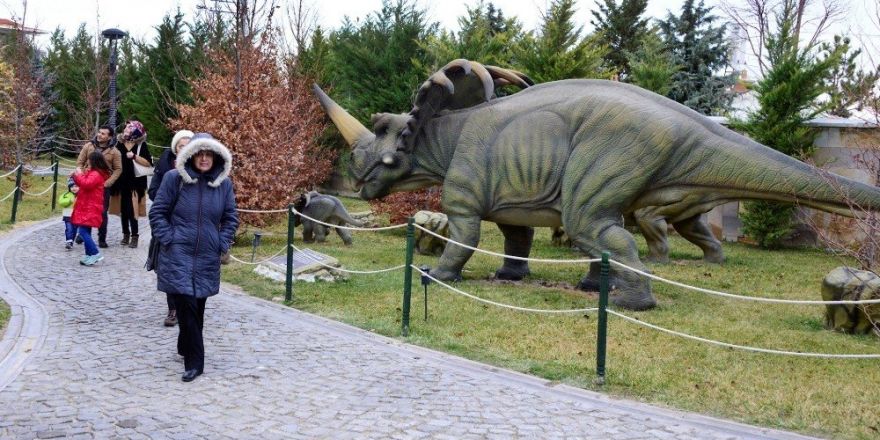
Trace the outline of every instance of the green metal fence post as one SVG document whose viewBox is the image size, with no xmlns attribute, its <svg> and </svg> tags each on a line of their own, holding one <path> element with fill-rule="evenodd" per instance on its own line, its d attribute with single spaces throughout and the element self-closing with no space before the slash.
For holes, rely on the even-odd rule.
<svg viewBox="0 0 880 440">
<path fill-rule="evenodd" d="M 16 180 L 13 198 L 13 203 L 11 217 L 11 223 L 15 223 L 19 201 L 21 197 L 21 184 L 23 168 L 23 164 L 19 163 L 16 175 Z"/>
<path fill-rule="evenodd" d="M 51 210 L 54 212 L 56 208 L 57 188 L 58 179 L 59 171 L 59 162 L 57 157 L 53 154 L 54 165 L 53 180 L 54 184 L 53 185 L 51 203 Z"/>
<path fill-rule="evenodd" d="M 404 275 L 404 286 L 402 312 L 402 336 L 408 336 L 409 328 L 411 295 L 412 279 L 412 269 L 414 246 L 414 217 L 409 217 L 407 222 L 406 243 L 406 249 Z"/>
<path fill-rule="evenodd" d="M 288 209 L 288 223 L 287 246 L 286 278 L 286 284 L 285 301 L 290 302 L 293 298 L 293 275 L 292 271 L 293 261 L 293 250 L 292 246 L 294 237 L 295 229 L 293 208 L 293 204 L 289 204 Z"/>
<path fill-rule="evenodd" d="M 607 311 L 609 292 L 609 275 L 610 271 L 609 256 L 609 252 L 605 251 L 602 254 L 602 258 L 600 266 L 600 274 L 599 281 L 600 289 L 598 319 L 597 344 L 597 376 L 596 383 L 603 386 L 605 382 L 606 338 L 607 340 Z"/>
</svg>

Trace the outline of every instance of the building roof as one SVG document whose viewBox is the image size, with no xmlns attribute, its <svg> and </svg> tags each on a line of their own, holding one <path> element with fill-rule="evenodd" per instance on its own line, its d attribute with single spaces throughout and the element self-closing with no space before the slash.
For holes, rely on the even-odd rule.
<svg viewBox="0 0 880 440">
<path fill-rule="evenodd" d="M 8 34 L 18 30 L 28 34 L 43 34 L 47 32 L 39 29 L 22 26 L 14 21 L 9 19 L 4 18 L 0 18 L 0 34 Z"/>
</svg>

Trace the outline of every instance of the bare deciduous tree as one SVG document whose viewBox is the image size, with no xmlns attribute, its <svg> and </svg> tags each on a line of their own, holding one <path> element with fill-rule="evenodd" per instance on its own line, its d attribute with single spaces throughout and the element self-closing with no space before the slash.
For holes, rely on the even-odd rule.
<svg viewBox="0 0 880 440">
<path fill-rule="evenodd" d="M 747 44 L 752 54 L 757 58 L 762 76 L 769 68 L 766 53 L 766 43 L 776 28 L 776 20 L 784 0 L 723 0 L 721 8 L 735 25 L 744 35 Z M 821 35 L 834 23 L 842 19 L 846 12 L 839 0 L 788 0 L 795 2 L 795 35 L 799 36 L 799 47 L 814 47 L 818 42 Z"/>
</svg>

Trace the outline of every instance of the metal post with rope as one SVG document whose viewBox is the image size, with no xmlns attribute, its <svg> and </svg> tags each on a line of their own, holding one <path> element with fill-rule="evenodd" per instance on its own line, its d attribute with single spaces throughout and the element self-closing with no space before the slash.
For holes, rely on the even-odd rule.
<svg viewBox="0 0 880 440">
<path fill-rule="evenodd" d="M 414 247 L 414 217 L 409 217 L 407 222 L 405 260 L 403 301 L 402 310 L 402 336 L 408 336 L 409 330 L 410 309 L 412 281 L 412 267 Z"/>
<path fill-rule="evenodd" d="M 600 265 L 599 286 L 600 293 L 599 300 L 598 322 L 597 335 L 597 365 L 596 370 L 597 374 L 596 385 L 605 385 L 605 371 L 607 332 L 607 311 L 609 291 L 609 277 L 610 271 L 609 252 L 603 251 Z"/>
<path fill-rule="evenodd" d="M 53 164 L 54 168 L 53 175 L 53 180 L 54 184 L 53 185 L 51 201 L 51 210 L 54 212 L 56 208 L 57 190 L 58 177 L 59 173 L 59 168 L 60 164 L 57 158 L 54 154 L 54 149 L 53 152 Z"/>
<path fill-rule="evenodd" d="M 16 218 L 18 207 L 19 202 L 21 198 L 21 185 L 22 175 L 24 167 L 23 167 L 22 163 L 19 163 L 17 168 L 12 210 L 11 215 L 11 222 L 13 225 L 16 221 Z"/>
<path fill-rule="evenodd" d="M 288 218 L 287 245 L 286 273 L 285 288 L 285 301 L 290 302 L 293 298 L 293 275 L 292 271 L 293 259 L 293 241 L 295 230 L 295 223 L 294 204 L 289 204 L 287 212 Z"/>
</svg>

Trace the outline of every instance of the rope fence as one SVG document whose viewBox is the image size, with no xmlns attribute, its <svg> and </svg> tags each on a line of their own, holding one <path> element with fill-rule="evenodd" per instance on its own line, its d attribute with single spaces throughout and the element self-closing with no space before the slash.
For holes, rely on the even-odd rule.
<svg viewBox="0 0 880 440">
<path fill-rule="evenodd" d="M 570 309 L 563 310 L 543 309 L 528 308 L 501 303 L 481 298 L 463 291 L 435 278 L 426 272 L 413 265 L 410 267 L 417 272 L 449 290 L 476 301 L 500 307 L 518 311 L 535 313 L 556 314 L 581 313 L 598 311 L 600 308 L 592 308 Z"/>
<path fill-rule="evenodd" d="M 267 262 L 276 257 L 287 249 L 283 246 L 280 250 L 271 256 L 259 261 L 253 262 L 248 262 L 240 259 L 229 253 L 230 258 L 240 263 L 248 265 L 259 265 Z"/>
<path fill-rule="evenodd" d="M 746 351 L 782 355 L 819 358 L 835 358 L 858 359 L 876 359 L 880 358 L 880 354 L 834 354 L 803 352 L 787 351 L 753 347 L 733 344 L 704 338 L 668 329 L 633 318 L 610 309 L 608 309 L 607 313 L 644 327 L 680 337 L 705 343 L 718 346 Z"/>
<path fill-rule="evenodd" d="M 8 194 L 2 198 L 0 198 L 0 202 L 2 202 L 10 198 L 14 195 L 16 194 L 18 188 L 17 187 L 14 189 Z"/>
<path fill-rule="evenodd" d="M 601 259 L 542 259 L 525 257 L 521 257 L 503 254 L 490 251 L 467 245 L 453 240 L 436 233 L 419 225 L 415 224 L 414 227 L 426 233 L 449 243 L 477 252 L 507 259 L 522 261 L 547 263 L 570 264 L 585 264 L 599 262 Z"/>
<path fill-rule="evenodd" d="M 612 266 L 619 270 L 627 270 L 650 279 L 686 289 L 732 299 L 796 305 L 860 305 L 880 303 L 880 299 L 870 300 L 843 300 L 835 301 L 797 300 L 740 295 L 693 286 L 654 275 L 609 258 L 607 253 L 603 253 L 603 258 L 575 259 L 551 259 L 520 257 L 489 251 L 455 241 L 414 223 L 412 218 L 405 224 L 377 228 L 349 227 L 330 224 L 305 215 L 291 206 L 289 210 L 289 252 L 299 252 L 307 258 L 331 270 L 356 274 L 370 274 L 404 269 L 404 278 L 402 334 L 408 336 L 412 281 L 412 272 L 419 274 L 425 287 L 427 320 L 427 284 L 433 282 L 447 290 L 477 302 L 515 311 L 540 314 L 565 314 L 598 312 L 600 330 L 597 336 L 597 374 L 599 383 L 604 383 L 605 371 L 605 359 L 608 315 L 660 332 L 716 346 L 751 352 L 802 357 L 837 359 L 878 359 L 880 355 L 871 353 L 853 354 L 821 353 L 780 350 L 734 344 L 693 335 L 641 321 L 609 308 L 608 303 L 610 292 L 610 274 Z M 573 309 L 542 309 L 518 306 L 482 298 L 438 279 L 428 271 L 418 267 L 412 263 L 415 230 L 420 231 L 454 245 L 496 257 L 513 260 L 557 264 L 589 264 L 600 263 L 600 292 L 599 307 L 589 307 Z M 320 225 L 357 231 L 377 231 L 407 227 L 406 264 L 378 270 L 352 270 L 331 266 L 308 254 L 292 243 L 293 219 L 294 214 Z M 280 210 L 263 211 L 241 210 L 245 212 L 279 212 Z"/>
<path fill-rule="evenodd" d="M 0 178 L 4 178 L 11 175 L 16 173 L 21 167 L 21 165 L 20 164 L 8 172 L 4 174 L 0 175 Z"/>
<path fill-rule="evenodd" d="M 323 262 L 304 252 L 303 251 L 303 255 L 316 263 L 329 269 L 335 270 L 337 271 L 355 274 L 372 274 L 388 272 L 403 269 L 406 265 L 400 265 L 384 269 L 366 271 L 346 269 L 329 265 Z M 292 244 L 289 246 L 296 251 L 302 252 L 302 249 L 299 248 Z"/>
<path fill-rule="evenodd" d="M 773 303 L 808 305 L 839 305 L 876 304 L 880 303 L 880 299 L 866 300 L 837 300 L 833 301 L 813 300 L 793 300 L 762 297 L 754 297 L 734 294 L 692 286 L 660 277 L 631 267 L 612 259 L 610 263 L 623 269 L 628 270 L 651 279 L 679 287 L 704 293 L 733 299 Z"/>
<path fill-rule="evenodd" d="M 37 193 L 31 193 L 27 191 L 22 188 L 18 188 L 22 191 L 21 192 L 27 195 L 34 196 L 40 196 L 45 194 L 50 190 L 51 190 L 55 187 L 56 183 L 57 182 L 52 182 L 46 189 L 41 192 Z"/>
</svg>

